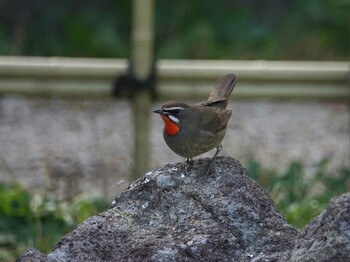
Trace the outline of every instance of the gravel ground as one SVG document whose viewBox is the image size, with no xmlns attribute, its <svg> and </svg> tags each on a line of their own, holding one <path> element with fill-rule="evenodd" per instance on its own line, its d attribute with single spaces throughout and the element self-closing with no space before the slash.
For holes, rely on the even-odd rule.
<svg viewBox="0 0 350 262">
<path fill-rule="evenodd" d="M 88 101 L 71 101 L 55 99 L 30 99 L 12 96 L 0 97 L 0 181 L 18 181 L 28 189 L 40 192 L 50 190 L 59 197 L 70 197 L 82 192 L 103 195 L 111 199 L 119 191 L 128 186 L 130 182 L 129 173 L 132 163 L 132 118 L 130 105 L 126 100 Z M 279 102 L 264 100 L 265 101 L 232 101 L 228 108 L 233 110 L 232 118 L 224 141 L 222 155 L 232 156 L 244 163 L 246 159 L 254 158 L 264 166 L 283 170 L 292 160 L 299 160 L 305 163 L 310 169 L 324 157 L 330 157 L 330 172 L 341 166 L 350 166 L 350 115 L 349 104 L 337 103 L 290 101 Z M 166 145 L 162 137 L 163 122 L 158 115 L 153 114 L 151 136 L 151 169 L 172 162 L 185 161 L 180 157 L 175 155 Z M 212 156 L 215 152 L 210 152 L 202 156 Z M 160 107 L 158 102 L 153 108 Z"/>
</svg>

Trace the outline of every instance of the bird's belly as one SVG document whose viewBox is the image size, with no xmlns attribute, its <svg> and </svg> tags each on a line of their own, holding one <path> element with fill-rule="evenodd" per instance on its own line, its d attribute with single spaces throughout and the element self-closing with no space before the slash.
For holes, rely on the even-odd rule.
<svg viewBox="0 0 350 262">
<path fill-rule="evenodd" d="M 176 136 L 170 136 L 164 133 L 164 138 L 168 146 L 177 154 L 186 158 L 191 158 L 207 152 L 221 144 L 226 131 L 225 129 L 215 134 L 203 131 L 199 134 L 192 134 L 194 135 L 186 134 L 180 134 Z"/>
</svg>

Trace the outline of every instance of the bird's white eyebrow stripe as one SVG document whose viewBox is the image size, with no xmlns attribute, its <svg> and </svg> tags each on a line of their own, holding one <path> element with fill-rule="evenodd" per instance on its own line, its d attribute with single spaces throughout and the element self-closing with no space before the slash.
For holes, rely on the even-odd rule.
<svg viewBox="0 0 350 262">
<path fill-rule="evenodd" d="M 167 108 L 163 108 L 163 110 L 167 111 L 178 110 L 183 110 L 183 108 L 181 107 L 171 107 Z"/>
</svg>

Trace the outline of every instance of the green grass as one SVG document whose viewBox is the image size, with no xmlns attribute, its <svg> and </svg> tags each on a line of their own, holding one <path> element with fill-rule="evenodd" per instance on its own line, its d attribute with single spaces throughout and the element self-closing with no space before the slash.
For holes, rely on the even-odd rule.
<svg viewBox="0 0 350 262">
<path fill-rule="evenodd" d="M 329 159 L 325 158 L 316 164 L 312 169 L 312 173 L 308 174 L 305 166 L 299 162 L 291 162 L 284 173 L 279 173 L 274 170 L 265 169 L 257 162 L 253 160 L 248 161 L 246 167 L 249 173 L 270 195 L 277 205 L 279 209 L 285 216 L 288 222 L 296 228 L 300 229 L 327 207 L 329 202 L 332 197 L 337 196 L 349 191 L 350 187 L 350 167 L 344 167 L 333 173 L 328 172 Z"/>
<path fill-rule="evenodd" d="M 51 198 L 47 194 L 41 195 L 37 194 L 33 195 L 26 191 L 17 183 L 11 184 L 0 184 L 0 261 L 13 261 L 18 257 L 29 247 L 34 247 L 43 252 L 47 253 L 51 251 L 58 240 L 65 234 L 69 232 L 78 224 L 82 222 L 90 216 L 107 209 L 108 204 L 106 200 L 89 198 L 83 195 L 80 195 L 69 201 L 58 201 Z"/>
<path fill-rule="evenodd" d="M 97 214 L 107 209 L 108 205 L 107 201 L 102 199 L 90 198 L 85 195 L 80 195 L 69 201 L 58 201 L 50 197 L 48 193 L 42 195 L 29 193 L 16 183 L 0 185 L 0 261 L 13 261 L 17 258 L 29 247 L 34 247 L 44 253 L 49 253 L 57 242 L 65 234 L 69 232 L 80 223 L 90 216 Z M 285 172 L 280 173 L 270 169 L 263 168 L 258 162 L 251 160 L 246 163 L 246 167 L 250 175 L 263 187 L 267 190 L 289 223 L 299 229 L 320 213 L 328 204 L 331 198 L 350 190 L 350 168 L 342 168 L 332 174 L 327 171 L 329 163 L 328 159 L 323 159 L 312 168 L 312 173 L 308 174 L 305 166 L 299 162 L 293 162 L 288 165 Z"/>
</svg>

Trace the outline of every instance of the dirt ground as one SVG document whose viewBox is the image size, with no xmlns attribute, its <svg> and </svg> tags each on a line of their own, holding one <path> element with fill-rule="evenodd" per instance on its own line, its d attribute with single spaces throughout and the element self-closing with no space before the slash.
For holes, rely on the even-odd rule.
<svg viewBox="0 0 350 262">
<path fill-rule="evenodd" d="M 79 101 L 52 99 L 30 99 L 14 96 L 0 97 L 0 182 L 18 181 L 30 190 L 42 192 L 49 190 L 59 197 L 70 197 L 80 193 L 102 195 L 112 199 L 117 193 L 130 184 L 130 173 L 132 164 L 133 132 L 131 107 L 127 100 Z M 326 157 L 330 158 L 330 172 L 341 166 L 350 166 L 350 115 L 349 104 L 339 103 L 296 101 L 242 101 L 235 99 L 228 105 L 233 112 L 223 144 L 222 155 L 232 156 L 243 162 L 252 157 L 264 166 L 284 170 L 293 159 L 304 162 L 311 170 L 317 162 Z M 151 147 L 152 145 L 150 169 L 169 163 L 185 161 L 167 148 L 162 136 L 163 123 L 158 115 L 152 114 Z M 215 152 L 210 152 L 202 156 L 212 156 Z M 155 103 L 154 108 L 160 107 L 160 103 Z"/>
</svg>

